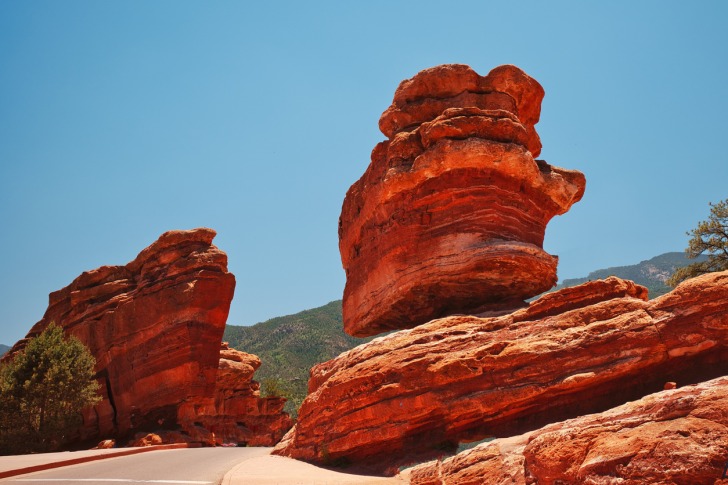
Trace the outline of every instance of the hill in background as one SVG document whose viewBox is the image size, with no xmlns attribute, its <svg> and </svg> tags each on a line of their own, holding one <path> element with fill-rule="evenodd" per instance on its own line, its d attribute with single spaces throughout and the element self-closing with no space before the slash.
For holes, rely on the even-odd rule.
<svg viewBox="0 0 728 485">
<path fill-rule="evenodd" d="M 634 265 L 614 267 L 594 271 L 584 278 L 565 279 L 551 291 L 573 286 L 592 280 L 603 279 L 609 276 L 615 276 L 633 281 L 648 288 L 651 299 L 669 292 L 672 288 L 664 284 L 677 268 L 685 266 L 695 262 L 707 260 L 707 256 L 702 256 L 695 259 L 688 259 L 683 252 L 672 252 L 662 254 Z"/>
<path fill-rule="evenodd" d="M 0 356 L 4 355 L 10 348 L 9 346 L 2 344 L 0 344 Z"/>
<path fill-rule="evenodd" d="M 321 307 L 303 311 L 297 314 L 279 317 L 250 326 L 226 326 L 223 340 L 228 341 L 231 347 L 257 355 L 263 363 L 260 369 L 256 372 L 255 377 L 261 384 L 261 393 L 287 396 L 286 411 L 295 416 L 300 405 L 307 392 L 309 369 L 318 363 L 332 359 L 343 352 L 372 339 L 354 338 L 343 332 L 342 300 L 335 300 Z"/>
<path fill-rule="evenodd" d="M 263 364 L 256 374 L 256 378 L 261 384 L 261 393 L 283 395 L 289 399 L 285 409 L 295 418 L 299 406 L 306 395 L 309 371 L 315 364 L 329 360 L 344 352 L 373 338 L 362 339 L 349 336 L 343 330 L 341 299 L 323 306 L 291 315 L 276 318 L 250 326 L 227 326 L 223 338 L 234 348 L 259 356 Z M 648 288 L 650 299 L 666 293 L 672 289 L 664 283 L 677 267 L 685 266 L 697 260 L 688 260 L 682 252 L 672 252 L 660 255 L 634 265 L 615 267 L 597 270 L 582 278 L 566 279 L 553 289 L 574 286 L 590 280 L 605 278 L 612 275 L 631 280 Z"/>
</svg>

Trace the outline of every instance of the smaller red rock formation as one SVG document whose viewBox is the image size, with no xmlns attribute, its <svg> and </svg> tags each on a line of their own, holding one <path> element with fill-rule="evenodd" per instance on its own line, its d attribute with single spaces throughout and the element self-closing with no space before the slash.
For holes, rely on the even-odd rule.
<svg viewBox="0 0 728 485">
<path fill-rule="evenodd" d="M 623 485 L 662 484 L 718 484 L 728 457 L 728 377 L 722 377 L 705 383 L 657 393 L 602 413 L 589 415 L 554 424 L 521 436 L 491 441 L 442 461 L 431 462 L 415 467 L 409 476 L 412 485 L 549 484 L 585 484 L 618 483 Z"/>
<path fill-rule="evenodd" d="M 111 440 L 110 439 L 106 440 L 102 440 L 94 449 L 109 449 L 113 448 L 116 444 L 115 440 Z"/>
<path fill-rule="evenodd" d="M 709 274 L 686 281 L 668 294 L 648 302 L 646 288 L 614 277 L 547 294 L 524 309 L 500 317 L 482 318 L 469 316 L 449 317 L 372 340 L 312 369 L 308 396 L 301 405 L 297 424 L 276 447 L 274 453 L 313 462 L 341 459 L 387 471 L 391 466 L 433 455 L 460 441 L 474 441 L 488 436 L 511 435 L 562 419 L 604 410 L 661 389 L 666 381 L 692 383 L 728 373 L 728 272 Z"/>
<path fill-rule="evenodd" d="M 227 343 L 223 343 L 221 347 L 214 401 L 205 406 L 194 405 L 184 405 L 179 412 L 180 420 L 184 429 L 194 429 L 197 425 L 201 441 L 207 441 L 219 445 L 229 443 L 244 444 L 248 446 L 274 446 L 292 426 L 292 420 L 283 410 L 286 399 L 278 397 L 260 398 L 259 383 L 253 380 L 254 373 L 262 363 L 257 356 L 229 348 Z"/>
<path fill-rule="evenodd" d="M 395 329 L 410 328 L 436 318 L 456 314 L 477 314 L 487 310 L 511 309 L 524 305 L 523 300 L 555 286 L 557 258 L 542 250 L 546 224 L 556 215 L 563 214 L 582 197 L 586 181 L 580 172 L 555 167 L 535 158 L 542 148 L 534 126 L 538 122 L 543 88 L 516 66 L 499 66 L 483 77 L 465 65 L 445 65 L 427 69 L 400 84 L 392 104 L 381 116 L 380 129 L 389 138 L 373 149 L 370 166 L 359 180 L 351 186 L 344 201 L 339 224 L 340 253 L 347 278 L 343 301 L 344 329 L 353 336 L 368 336 Z"/>
<path fill-rule="evenodd" d="M 149 433 L 145 434 L 140 432 L 129 446 L 134 447 L 146 447 L 160 445 L 164 443 L 163 438 L 155 433 Z"/>
</svg>

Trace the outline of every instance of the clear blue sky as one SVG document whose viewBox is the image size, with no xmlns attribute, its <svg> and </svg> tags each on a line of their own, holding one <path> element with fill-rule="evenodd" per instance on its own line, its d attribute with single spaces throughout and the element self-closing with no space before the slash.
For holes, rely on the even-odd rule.
<svg viewBox="0 0 728 485">
<path fill-rule="evenodd" d="M 724 144 L 728 136 L 728 2 L 615 1 L 603 2 L 478 2 L 390 1 L 343 2 L 31 1 L 0 1 L 0 254 L 0 343 L 13 344 L 44 314 L 49 292 L 62 288 L 83 271 L 107 264 L 125 264 L 166 230 L 209 226 L 219 231 L 215 243 L 226 252 L 238 285 L 228 323 L 249 324 L 313 307 L 341 297 L 344 281 L 337 246 L 337 221 L 345 192 L 367 167 L 371 150 L 383 137 L 376 125 L 400 81 L 425 68 L 444 63 L 467 63 L 483 74 L 499 64 L 514 63 L 538 80 L 546 90 L 539 130 L 544 146 L 542 157 L 554 165 L 581 170 L 587 175 L 586 197 L 567 214 L 554 219 L 547 230 L 545 248 L 560 257 L 560 278 L 583 276 L 597 268 L 633 263 L 686 246 L 685 232 L 708 215 L 708 202 L 728 198 L 728 159 Z"/>
</svg>

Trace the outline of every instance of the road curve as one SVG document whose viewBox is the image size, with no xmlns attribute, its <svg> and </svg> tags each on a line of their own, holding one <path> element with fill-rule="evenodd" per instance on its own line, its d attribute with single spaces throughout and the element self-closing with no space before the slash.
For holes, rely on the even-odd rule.
<svg viewBox="0 0 728 485">
<path fill-rule="evenodd" d="M 8 478 L 0 482 L 33 485 L 68 485 L 73 484 L 94 485 L 155 484 L 178 485 L 218 485 L 227 471 L 246 460 L 270 454 L 270 448 L 193 448 L 187 449 L 163 450 L 127 456 L 111 458 Z"/>
</svg>

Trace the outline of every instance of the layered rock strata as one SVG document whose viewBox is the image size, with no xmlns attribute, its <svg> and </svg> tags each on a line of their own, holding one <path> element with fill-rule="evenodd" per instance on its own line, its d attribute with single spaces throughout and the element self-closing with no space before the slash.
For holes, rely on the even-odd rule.
<svg viewBox="0 0 728 485">
<path fill-rule="evenodd" d="M 500 66 L 483 77 L 465 65 L 446 65 L 428 69 L 401 83 L 390 106 L 380 118 L 380 129 L 388 138 L 373 150 L 370 165 L 362 177 L 349 189 L 343 204 L 339 225 L 340 251 L 347 278 L 343 301 L 344 330 L 355 336 L 373 335 L 393 329 L 410 328 L 441 316 L 523 306 L 523 300 L 555 286 L 557 258 L 542 250 L 545 226 L 553 216 L 564 213 L 582 197 L 586 179 L 580 172 L 558 168 L 536 159 L 542 147 L 534 127 L 540 117 L 540 104 L 544 94 L 542 86 L 515 66 Z"/>
<path fill-rule="evenodd" d="M 229 348 L 226 342 L 221 347 L 215 390 L 214 399 L 204 406 L 197 404 L 184 404 L 177 413 L 181 421 L 195 427 L 199 442 L 210 438 L 214 444 L 232 443 L 248 446 L 274 446 L 293 424 L 288 414 L 282 411 L 286 401 L 283 397 L 260 397 L 260 384 L 252 379 L 254 374 L 261 364 L 260 359 L 255 355 Z"/>
<path fill-rule="evenodd" d="M 245 371 L 232 372 L 229 351 L 220 351 L 221 341 L 235 286 L 235 278 L 227 269 L 227 255 L 211 243 L 216 233 L 212 229 L 201 228 L 188 231 L 171 231 L 164 234 L 125 266 L 105 266 L 83 273 L 68 286 L 51 294 L 48 308 L 40 322 L 9 352 L 9 356 L 23 348 L 27 339 L 38 335 L 52 322 L 62 326 L 66 333 L 78 337 L 90 350 L 97 362 L 97 374 L 103 400 L 84 416 L 80 439 L 129 437 L 141 431 L 172 430 L 181 431 L 177 439 L 197 439 L 211 444 L 217 440 L 194 415 L 196 411 L 227 408 L 226 398 L 236 402 L 237 384 L 224 376 L 233 373 L 242 393 L 252 399 L 251 381 L 253 364 L 248 363 Z M 278 403 L 263 401 L 257 414 L 268 412 L 283 420 Z M 233 407 L 234 411 L 254 407 L 250 399 L 250 405 Z M 245 422 L 245 417 L 239 416 L 233 422 Z M 261 436 L 267 436 L 270 430 L 261 430 Z M 265 438 L 267 445 L 278 440 Z"/>
<path fill-rule="evenodd" d="M 275 453 L 314 462 L 344 459 L 382 469 L 430 456 L 461 441 L 473 441 L 489 436 L 509 436 L 559 420 L 606 409 L 660 390 L 668 380 L 686 384 L 728 374 L 728 271 L 690 279 L 668 294 L 648 302 L 646 288 L 612 277 L 545 295 L 524 309 L 498 317 L 453 316 L 372 340 L 312 369 L 308 395 L 301 406 L 297 423 L 276 448 Z"/>
<path fill-rule="evenodd" d="M 728 459 L 728 376 L 699 384 L 653 394 L 602 413 L 589 415 L 551 425 L 524 435 L 489 442 L 445 460 L 432 462 L 415 467 L 410 474 L 411 485 L 550 484 L 591 484 L 614 483 L 633 485 L 649 483 L 672 484 L 707 484 L 718 483 Z"/>
</svg>

